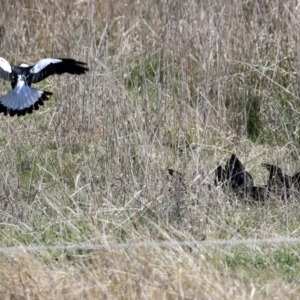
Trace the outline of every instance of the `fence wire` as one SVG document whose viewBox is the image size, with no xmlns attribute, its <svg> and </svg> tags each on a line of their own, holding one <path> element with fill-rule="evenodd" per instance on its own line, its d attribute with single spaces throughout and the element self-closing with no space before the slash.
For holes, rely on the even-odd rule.
<svg viewBox="0 0 300 300">
<path fill-rule="evenodd" d="M 92 245 L 94 244 L 83 244 L 61 245 L 57 245 L 27 246 L 5 247 L 0 247 L 0 253 L 27 252 L 55 251 L 80 250 L 99 250 L 122 249 L 152 248 L 163 248 L 182 247 L 199 248 L 203 247 L 224 246 L 250 245 L 255 246 L 255 245 L 272 244 L 295 244 L 300 243 L 300 238 L 294 238 L 285 237 L 281 238 L 274 238 L 258 239 L 252 238 L 248 239 L 220 240 L 189 241 L 163 241 L 157 242 L 147 241 L 139 243 L 111 243 Z"/>
</svg>

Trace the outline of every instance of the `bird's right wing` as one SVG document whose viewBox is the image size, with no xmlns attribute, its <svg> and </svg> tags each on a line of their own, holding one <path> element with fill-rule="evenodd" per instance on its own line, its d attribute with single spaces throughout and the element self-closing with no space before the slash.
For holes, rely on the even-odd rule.
<svg viewBox="0 0 300 300">
<path fill-rule="evenodd" d="M 13 79 L 11 66 L 8 61 L 1 57 L 0 58 L 0 78 L 1 78 L 8 81 L 12 81 Z"/>
<path fill-rule="evenodd" d="M 87 64 L 73 59 L 53 58 L 47 58 L 39 61 L 34 66 L 30 67 L 30 73 L 32 77 L 31 83 L 35 83 L 44 79 L 49 76 L 57 74 L 60 75 L 64 73 L 74 74 L 79 75 L 83 74 L 90 69 L 84 66 Z"/>
</svg>

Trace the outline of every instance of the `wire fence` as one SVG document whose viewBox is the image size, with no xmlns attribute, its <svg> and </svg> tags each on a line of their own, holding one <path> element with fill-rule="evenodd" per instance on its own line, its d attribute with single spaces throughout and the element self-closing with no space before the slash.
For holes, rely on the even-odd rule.
<svg viewBox="0 0 300 300">
<path fill-rule="evenodd" d="M 184 247 L 201 247 L 224 246 L 250 245 L 277 244 L 295 244 L 300 243 L 300 238 L 294 238 L 284 237 L 282 238 L 275 238 L 257 239 L 253 238 L 240 240 L 237 239 L 233 240 L 215 240 L 193 241 L 170 241 L 152 242 L 150 241 L 138 243 L 111 243 L 92 245 L 94 244 L 74 244 L 70 245 L 34 246 L 27 246 L 5 247 L 0 247 L 0 253 L 27 252 L 54 251 L 81 250 L 98 250 L 121 249 L 153 248 L 161 248 Z"/>
</svg>

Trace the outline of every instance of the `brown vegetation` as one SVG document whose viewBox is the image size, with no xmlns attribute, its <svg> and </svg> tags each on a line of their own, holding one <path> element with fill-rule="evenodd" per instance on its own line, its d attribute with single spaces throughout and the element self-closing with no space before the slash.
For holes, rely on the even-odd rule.
<svg viewBox="0 0 300 300">
<path fill-rule="evenodd" d="M 84 77 L 59 76 L 50 78 L 38 85 L 54 94 L 41 109 L 26 117 L 12 118 L 1 116 L 0 131 L 0 236 L 1 246 L 68 245 L 78 244 L 107 245 L 105 250 L 68 250 L 2 253 L 0 260 L 0 293 L 6 299 L 232 299 L 297 298 L 299 294 L 300 262 L 298 247 L 291 245 L 256 245 L 213 247 L 110 248 L 109 243 L 135 243 L 144 242 L 287 237 L 298 237 L 300 213 L 297 196 L 291 195 L 288 200 L 276 197 L 265 206 L 251 206 L 238 196 L 226 193 L 214 184 L 214 170 L 218 161 L 224 165 L 231 153 L 235 153 L 255 180 L 254 184 L 262 186 L 268 179 L 268 173 L 260 164 L 267 163 L 281 166 L 288 175 L 299 171 L 299 39 L 299 9 L 297 1 L 192 1 L 51 1 L 3 0 L 0 4 L 0 55 L 13 63 L 33 63 L 44 57 L 69 57 L 87 62 L 91 71 Z M 168 169 L 177 170 L 184 175 L 185 182 L 169 177 Z M 0 96 L 8 92 L 10 85 L 3 81 L 0 86 Z"/>
</svg>

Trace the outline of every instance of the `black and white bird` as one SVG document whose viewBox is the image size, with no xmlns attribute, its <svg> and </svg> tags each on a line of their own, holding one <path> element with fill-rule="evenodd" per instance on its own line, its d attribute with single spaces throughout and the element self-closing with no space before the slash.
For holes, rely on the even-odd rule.
<svg viewBox="0 0 300 300">
<path fill-rule="evenodd" d="M 19 116 L 24 115 L 27 113 L 31 113 L 35 110 L 39 109 L 39 105 L 43 105 L 45 100 L 49 100 L 49 96 L 53 93 L 46 91 L 39 90 L 31 88 L 31 84 L 41 81 L 49 76 L 57 74 L 59 75 L 65 73 L 80 75 L 89 70 L 85 63 L 68 58 L 48 58 L 38 61 L 35 65 L 31 66 L 24 64 L 17 66 L 12 65 L 6 60 L 0 57 L 0 78 L 11 82 L 12 90 L 0 99 L 0 113 L 8 114 L 11 116 L 17 115 Z"/>
</svg>

